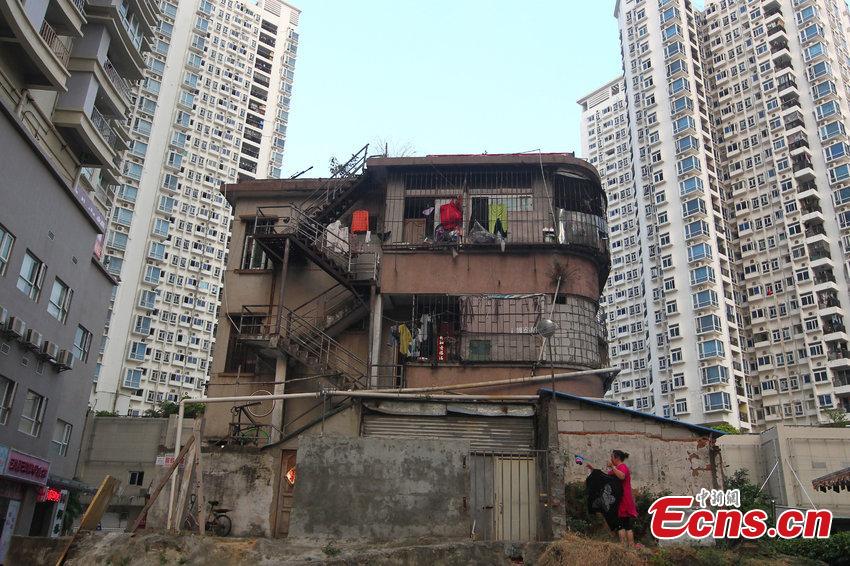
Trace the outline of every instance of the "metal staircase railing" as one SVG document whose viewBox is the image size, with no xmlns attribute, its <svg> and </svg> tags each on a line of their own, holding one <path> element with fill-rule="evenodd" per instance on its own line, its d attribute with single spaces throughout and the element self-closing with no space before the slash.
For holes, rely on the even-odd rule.
<svg viewBox="0 0 850 566">
<path fill-rule="evenodd" d="M 368 364 L 329 335 L 289 308 L 275 305 L 247 305 L 243 307 L 238 330 L 240 339 L 250 342 L 255 341 L 277 341 L 277 347 L 300 361 L 301 363 L 319 373 L 336 374 L 342 378 L 344 386 L 360 389 L 368 387 Z"/>
<path fill-rule="evenodd" d="M 368 309 L 368 305 L 357 295 L 352 293 L 345 286 L 337 284 L 305 302 L 301 305 L 292 309 L 294 313 L 323 331 L 327 331 L 331 327 L 357 311 Z"/>
<path fill-rule="evenodd" d="M 307 215 L 314 218 L 352 188 L 352 179 L 361 173 L 365 167 L 366 160 L 368 155 L 368 144 L 352 155 L 347 162 L 334 166 L 331 177 L 303 201 L 299 207 Z"/>
<path fill-rule="evenodd" d="M 352 252 L 348 241 L 331 232 L 323 225 L 313 219 L 297 207 L 288 205 L 258 207 L 255 236 L 261 244 L 264 238 L 270 236 L 293 237 L 320 258 L 325 260 L 342 276 L 352 281 L 363 280 L 374 280 L 377 274 L 377 254 L 371 252 L 356 254 Z"/>
</svg>

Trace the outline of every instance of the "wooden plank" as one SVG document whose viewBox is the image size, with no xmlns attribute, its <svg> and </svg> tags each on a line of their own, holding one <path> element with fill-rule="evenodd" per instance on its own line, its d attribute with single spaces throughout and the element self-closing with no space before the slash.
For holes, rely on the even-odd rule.
<svg viewBox="0 0 850 566">
<path fill-rule="evenodd" d="M 92 500 L 81 520 L 78 531 L 89 530 L 95 530 L 106 510 L 113 495 L 121 482 L 108 474 L 102 482 L 95 496 Z"/>
<path fill-rule="evenodd" d="M 174 462 L 170 465 L 165 474 L 160 480 L 156 487 L 151 494 L 149 499 L 134 522 L 125 532 L 134 533 L 138 528 L 150 508 L 154 503 L 167 482 L 176 469 L 184 459 L 189 450 L 194 444 L 195 439 L 194 436 L 190 436 L 178 455 Z"/>
<path fill-rule="evenodd" d="M 186 513 L 186 505 L 191 488 L 191 482 L 196 462 L 196 453 L 198 446 L 193 441 L 193 446 L 186 456 L 186 463 L 178 492 L 178 497 L 175 511 L 172 515 L 172 524 L 168 526 L 173 531 L 179 533 Z"/>
<path fill-rule="evenodd" d="M 120 484 L 119 480 L 107 474 L 101 483 L 94 497 L 85 512 L 81 520 L 80 525 L 65 546 L 56 563 L 56 566 L 61 566 L 64 562 L 70 549 L 75 541 L 80 531 L 87 530 L 95 530 L 107 508 L 112 497 Z"/>
<path fill-rule="evenodd" d="M 193 434 L 196 446 L 195 455 L 196 491 L 197 515 L 197 521 L 199 528 L 199 534 L 204 537 L 205 531 L 205 518 L 206 505 L 204 493 L 201 441 L 201 424 L 204 420 L 198 417 Z"/>
</svg>

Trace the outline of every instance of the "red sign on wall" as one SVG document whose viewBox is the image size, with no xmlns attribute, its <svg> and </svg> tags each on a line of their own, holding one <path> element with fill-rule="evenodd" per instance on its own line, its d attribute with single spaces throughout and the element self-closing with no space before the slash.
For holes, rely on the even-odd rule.
<svg viewBox="0 0 850 566">
<path fill-rule="evenodd" d="M 47 481 L 50 463 L 47 461 L 10 449 L 4 472 L 6 476 L 16 478 L 20 480 L 44 485 Z"/>
</svg>

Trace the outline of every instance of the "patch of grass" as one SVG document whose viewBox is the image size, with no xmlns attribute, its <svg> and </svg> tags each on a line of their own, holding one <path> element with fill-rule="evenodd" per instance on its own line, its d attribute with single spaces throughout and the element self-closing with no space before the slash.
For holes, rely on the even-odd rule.
<svg viewBox="0 0 850 566">
<path fill-rule="evenodd" d="M 334 557 L 339 555 L 342 551 L 338 548 L 334 546 L 332 542 L 328 542 L 326 546 L 322 548 L 323 553 L 330 557 Z"/>
</svg>

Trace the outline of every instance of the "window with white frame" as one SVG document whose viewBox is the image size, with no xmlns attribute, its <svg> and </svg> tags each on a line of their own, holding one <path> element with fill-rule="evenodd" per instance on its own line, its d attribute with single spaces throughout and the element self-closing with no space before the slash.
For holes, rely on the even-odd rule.
<svg viewBox="0 0 850 566">
<path fill-rule="evenodd" d="M 6 271 L 15 238 L 4 226 L 0 225 L 0 276 L 4 276 Z"/>
<path fill-rule="evenodd" d="M 34 437 L 38 437 L 41 431 L 47 399 L 43 396 L 31 390 L 28 390 L 18 427 L 19 431 Z"/>
<path fill-rule="evenodd" d="M 54 427 L 53 436 L 51 443 L 51 454 L 61 456 L 66 456 L 70 442 L 72 430 L 72 425 L 69 423 L 61 419 L 57 419 Z"/>
<path fill-rule="evenodd" d="M 70 308 L 73 292 L 64 282 L 57 277 L 54 281 L 49 300 L 47 309 L 49 314 L 62 323 L 66 321 L 68 312 Z"/>
<path fill-rule="evenodd" d="M 40 260 L 31 252 L 28 249 L 23 260 L 17 283 L 17 288 L 28 296 L 32 300 L 37 301 L 39 297 L 46 268 L 45 264 Z"/>
<path fill-rule="evenodd" d="M 0 376 L 0 425 L 5 425 L 8 423 L 8 419 L 12 406 L 16 389 L 16 382 L 9 379 L 4 376 Z"/>
</svg>

